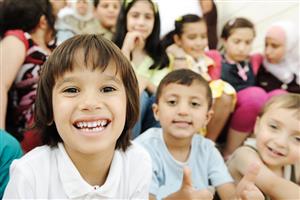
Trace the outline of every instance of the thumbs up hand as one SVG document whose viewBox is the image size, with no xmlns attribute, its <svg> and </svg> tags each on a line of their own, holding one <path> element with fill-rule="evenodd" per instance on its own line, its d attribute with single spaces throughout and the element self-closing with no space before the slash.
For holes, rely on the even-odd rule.
<svg viewBox="0 0 300 200">
<path fill-rule="evenodd" d="M 181 188 L 176 192 L 172 194 L 165 198 L 164 197 L 165 200 L 170 199 L 183 199 L 188 200 L 192 199 L 211 200 L 213 199 L 213 197 L 212 193 L 208 190 L 207 189 L 201 190 L 196 190 L 193 186 L 192 184 L 191 173 L 190 169 L 188 167 L 184 167 L 183 172 L 183 178 Z"/>
<path fill-rule="evenodd" d="M 237 195 L 240 200 L 263 200 L 265 199 L 263 193 L 259 190 L 255 184 L 255 180 L 259 172 L 260 168 L 258 164 L 256 163 L 255 163 L 251 165 L 250 166 L 244 176 L 238 184 L 236 189 Z"/>
</svg>

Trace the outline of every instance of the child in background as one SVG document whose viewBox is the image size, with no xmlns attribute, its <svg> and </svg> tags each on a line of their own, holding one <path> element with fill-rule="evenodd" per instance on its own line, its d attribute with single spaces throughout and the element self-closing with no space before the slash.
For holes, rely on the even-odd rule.
<svg viewBox="0 0 300 200">
<path fill-rule="evenodd" d="M 140 134 L 144 130 L 150 127 L 158 125 L 154 118 L 151 108 L 155 98 L 151 95 L 155 93 L 158 83 L 153 82 L 152 77 L 152 72 L 156 70 L 160 67 L 160 62 L 164 51 L 159 46 L 160 23 L 159 12 L 156 3 L 151 0 L 124 0 L 122 5 L 117 23 L 115 36 L 113 40 L 116 44 L 130 61 L 137 75 L 138 79 L 141 97 L 140 98 L 141 108 L 140 119 L 135 128 L 133 138 Z"/>
<path fill-rule="evenodd" d="M 298 31 L 293 23 L 286 21 L 281 21 L 271 25 L 268 29 L 265 38 L 265 47 L 263 65 L 259 69 L 257 76 L 257 85 L 263 88 L 267 93 L 276 89 L 282 89 L 291 92 L 296 93 L 300 93 L 300 74 L 299 49 L 299 45 Z"/>
<path fill-rule="evenodd" d="M 168 54 L 169 66 L 170 71 L 180 68 L 188 68 L 202 75 L 206 80 L 210 82 L 210 86 L 212 90 L 214 101 L 212 110 L 214 111 L 214 115 L 208 124 L 206 136 L 214 141 L 218 138 L 230 114 L 233 110 L 235 103 L 236 94 L 234 88 L 229 84 L 220 79 L 221 65 L 221 55 L 216 51 L 204 51 L 208 47 L 207 28 L 204 19 L 192 14 L 188 14 L 178 18 L 175 22 L 175 28 L 172 32 L 168 33 L 162 41 L 163 46 L 165 47 Z"/>
<path fill-rule="evenodd" d="M 10 172 L 11 178 L 5 191 L 4 198 L 57 199 L 136 199 L 147 199 L 149 187 L 151 180 L 151 158 L 144 149 L 129 140 L 132 128 L 137 120 L 139 111 L 139 99 L 137 81 L 135 74 L 130 64 L 119 49 L 110 41 L 99 35 L 80 35 L 67 40 L 59 46 L 48 59 L 41 74 L 37 95 L 35 115 L 36 127 L 42 130 L 44 145 L 36 148 L 17 161 L 13 162 Z"/>
<path fill-rule="evenodd" d="M 283 93 L 283 91 L 274 91 L 274 93 L 267 94 L 262 88 L 255 86 L 256 82 L 255 75 L 256 75 L 261 63 L 261 56 L 257 54 L 250 55 L 250 53 L 255 35 L 255 30 L 252 22 L 245 18 L 236 18 L 228 21 L 224 26 L 221 36 L 223 40 L 225 52 L 223 56 L 221 78 L 231 84 L 237 92 L 237 102 L 235 110 L 232 115 L 227 136 L 227 140 L 223 151 L 223 155 L 225 159 L 238 147 L 242 144 L 245 139 L 252 133 L 257 115 L 262 107 L 269 97 L 275 95 Z"/>
<path fill-rule="evenodd" d="M 272 199 L 300 199 L 300 187 L 294 183 L 299 182 L 300 177 L 300 173 L 296 171 L 294 164 L 299 163 L 300 159 L 300 132 L 299 128 L 300 114 L 300 94 L 283 94 L 271 98 L 264 107 L 256 120 L 254 132 L 256 138 L 249 138 L 245 141 L 244 146 L 238 148 L 229 159 L 227 164 L 232 175 L 235 180 L 238 182 L 245 173 L 245 169 L 254 161 L 260 164 L 260 171 L 254 183 L 259 187 L 259 189 Z"/>
<path fill-rule="evenodd" d="M 212 199 L 210 192 L 206 189 L 211 185 L 215 187 L 221 199 L 233 199 L 245 192 L 250 199 L 261 199 L 263 197 L 248 177 L 246 178 L 248 182 L 244 187 L 237 195 L 233 181 L 219 152 L 211 141 L 196 133 L 199 129 L 205 127 L 211 117 L 212 95 L 207 81 L 197 73 L 187 69 L 180 69 L 169 73 L 160 83 L 157 92 L 156 104 L 153 105 L 153 109 L 156 119 L 159 120 L 162 128 L 152 128 L 143 133 L 135 140 L 144 146 L 152 156 L 153 166 L 152 184 L 150 188 L 150 199 L 166 199 L 170 198 L 179 199 Z M 191 169 L 191 175 L 188 169 L 182 169 L 186 166 Z M 255 178 L 255 172 L 251 175 L 251 179 Z M 249 186 L 249 190 L 245 189 Z"/>
<path fill-rule="evenodd" d="M 115 28 L 121 5 L 121 0 L 94 0 L 94 18 L 93 23 L 89 24 L 88 26 L 84 28 L 83 33 L 87 33 L 100 34 L 104 36 L 106 38 L 112 40 L 113 35 L 115 31 Z"/>
<path fill-rule="evenodd" d="M 20 145 L 18 141 L 12 136 L 8 133 L 1 129 L 0 130 L 0 179 L 0 198 L 1 200 L 4 192 L 4 191 L 9 179 L 9 168 L 13 160 L 21 157 L 23 153 Z"/>
<path fill-rule="evenodd" d="M 140 92 L 146 89 L 151 93 L 155 93 L 157 83 L 152 82 L 151 77 L 151 70 L 159 68 L 163 52 L 159 45 L 160 45 L 160 40 L 159 36 L 160 32 L 160 21 L 158 7 L 152 0 L 124 0 L 120 13 L 116 28 L 116 33 L 113 41 L 119 46 L 126 57 L 130 60 L 139 79 Z"/>
<path fill-rule="evenodd" d="M 92 23 L 93 19 L 92 10 L 92 4 L 90 0 L 76 0 L 72 2 L 71 1 L 72 8 L 72 12 L 67 14 L 60 19 L 60 26 L 66 26 L 76 34 L 81 34 L 83 33 L 83 29 Z M 60 27 L 57 28 L 60 29 Z"/>
<path fill-rule="evenodd" d="M 0 43 L 0 49 L 3 50 L 0 59 L 0 71 L 5 72 L 5 76 L 1 72 L 0 85 L 1 98 L 0 105 L 0 127 L 6 130 L 22 142 L 22 146 L 24 153 L 41 144 L 39 135 L 34 131 L 27 130 L 33 125 L 33 112 L 36 95 L 36 90 L 40 72 L 43 64 L 54 47 L 48 44 L 54 39 L 55 32 L 54 28 L 55 18 L 52 11 L 52 6 L 48 0 L 30 0 L 26 1 L 20 0 L 10 0 L 3 3 L 3 13 L 1 13 L 3 18 L 3 25 L 1 35 L 5 36 Z"/>
</svg>

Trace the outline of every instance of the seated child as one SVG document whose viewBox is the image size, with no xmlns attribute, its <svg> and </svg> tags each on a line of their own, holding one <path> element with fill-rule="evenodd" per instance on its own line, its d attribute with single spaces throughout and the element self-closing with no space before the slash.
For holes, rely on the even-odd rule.
<svg viewBox="0 0 300 200">
<path fill-rule="evenodd" d="M 300 94 L 282 94 L 271 98 L 264 107 L 256 121 L 254 132 L 256 138 L 249 138 L 245 141 L 244 146 L 239 147 L 228 160 L 227 164 L 232 175 L 235 180 L 238 182 L 245 173 L 245 169 L 254 161 L 260 164 L 260 171 L 255 181 L 255 183 L 263 193 L 273 199 L 299 199 L 300 195 L 300 187 L 294 183 L 299 183 L 299 170 L 296 176 L 294 165 L 300 162 L 300 133 L 299 129 L 300 111 Z"/>
<path fill-rule="evenodd" d="M 13 162 L 10 171 L 11 177 L 4 194 L 4 198 L 23 199 L 106 199 L 147 199 L 151 180 L 151 158 L 143 148 L 129 141 L 132 128 L 137 120 L 139 111 L 139 97 L 137 79 L 130 63 L 116 46 L 110 41 L 99 35 L 79 35 L 67 40 L 59 46 L 50 56 L 43 68 L 37 91 L 35 116 L 36 127 L 42 131 L 44 146 L 38 147 L 28 153 L 19 160 Z"/>
<path fill-rule="evenodd" d="M 228 83 L 220 79 L 221 73 L 221 57 L 218 51 L 206 51 L 208 44 L 207 26 L 204 19 L 194 14 L 188 14 L 178 18 L 175 22 L 175 29 L 166 35 L 162 41 L 162 46 L 166 47 L 167 45 L 166 51 L 168 55 L 169 65 L 169 71 L 180 68 L 188 68 L 200 74 L 209 82 L 214 100 L 212 107 L 214 114 L 207 127 L 207 131 L 202 131 L 206 137 L 216 141 L 225 125 L 230 115 L 234 108 L 236 99 L 236 93 L 234 88 Z"/>
<path fill-rule="evenodd" d="M 9 168 L 13 160 L 21 157 L 23 153 L 19 142 L 11 135 L 4 131 L 5 130 L 0 129 L 0 179 L 0 198 L 1 200 L 6 186 L 9 179 Z"/>
<path fill-rule="evenodd" d="M 300 79 L 299 44 L 299 39 L 296 26 L 292 22 L 286 21 L 280 21 L 271 25 L 267 30 L 265 38 L 265 45 L 263 63 L 259 69 L 256 77 L 257 85 L 263 89 L 268 92 L 273 91 L 276 89 L 282 89 L 294 93 L 300 93 Z"/>
<path fill-rule="evenodd" d="M 115 27 L 117 22 L 117 20 L 121 5 L 121 0 L 94 0 L 93 4 L 94 6 L 94 17 L 93 22 L 88 24 L 83 30 L 83 33 L 87 33 L 100 34 L 106 38 L 111 40 L 115 31 Z"/>
<path fill-rule="evenodd" d="M 207 81 L 199 74 L 188 69 L 179 69 L 168 74 L 160 83 L 157 91 L 156 102 L 153 106 L 153 109 L 156 119 L 159 120 L 162 128 L 152 128 L 143 133 L 135 140 L 144 146 L 148 151 L 152 157 L 153 165 L 153 172 L 152 183 L 150 189 L 150 199 L 172 198 L 177 199 L 199 198 L 212 199 L 210 192 L 206 189 L 211 185 L 215 187 L 221 199 L 233 199 L 244 192 L 251 193 L 252 199 L 262 199 L 262 195 L 254 185 L 249 181 L 250 191 L 242 189 L 237 195 L 233 181 L 219 152 L 215 147 L 212 141 L 197 133 L 199 129 L 205 127 L 211 117 L 212 95 Z M 182 169 L 186 166 L 191 170 L 191 176 L 188 169 Z"/>
</svg>

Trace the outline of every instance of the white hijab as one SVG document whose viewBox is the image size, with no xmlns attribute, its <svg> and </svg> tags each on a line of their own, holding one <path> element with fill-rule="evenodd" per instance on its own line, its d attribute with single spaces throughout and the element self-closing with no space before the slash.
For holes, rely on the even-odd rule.
<svg viewBox="0 0 300 200">
<path fill-rule="evenodd" d="M 293 81 L 295 75 L 296 77 L 296 82 L 299 86 L 300 84 L 300 70 L 299 55 L 300 57 L 299 50 L 299 34 L 298 29 L 300 28 L 295 26 L 298 26 L 287 21 L 282 21 L 272 24 L 269 28 L 270 30 L 270 28 L 275 26 L 280 28 L 284 31 L 285 35 L 285 40 L 286 44 L 285 45 L 285 49 L 286 49 L 284 57 L 279 63 L 273 64 L 269 63 L 265 58 L 263 62 L 266 69 L 268 71 L 276 77 L 282 82 L 287 84 Z"/>
<path fill-rule="evenodd" d="M 76 10 L 76 5 L 78 0 L 74 0 L 76 1 L 71 1 L 72 14 L 71 12 L 71 14 L 76 18 L 82 21 L 87 21 L 93 18 L 93 6 L 92 1 L 88 0 L 87 2 L 88 4 L 88 8 L 87 12 L 84 16 L 78 13 L 77 8 Z"/>
</svg>

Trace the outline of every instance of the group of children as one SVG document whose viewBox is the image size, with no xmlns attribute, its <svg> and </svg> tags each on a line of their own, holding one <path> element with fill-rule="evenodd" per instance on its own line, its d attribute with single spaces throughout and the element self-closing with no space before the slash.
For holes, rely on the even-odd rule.
<svg viewBox="0 0 300 200">
<path fill-rule="evenodd" d="M 159 9 L 153 1 L 125 0 L 121 8 L 112 42 L 98 35 L 78 35 L 62 43 L 50 54 L 52 48 L 49 44 L 55 33 L 51 4 L 45 0 L 40 14 L 31 17 L 35 23 L 22 30 L 6 32 L 0 46 L 6 49 L 3 62 L 12 68 L 6 70 L 7 76 L 1 76 L 1 93 L 11 97 L 17 103 L 7 102 L 19 111 L 12 116 L 23 126 L 9 126 L 24 128 L 18 132 L 26 132 L 22 145 L 39 135 L 38 142 L 44 145 L 29 152 L 11 165 L 10 178 L 3 198 L 104 198 L 137 199 L 212 199 L 218 196 L 222 199 L 266 199 L 299 198 L 300 133 L 299 129 L 300 95 L 287 92 L 299 92 L 299 57 L 290 58 L 286 52 L 294 52 L 294 37 L 277 23 L 272 26 L 266 36 L 265 56 L 258 55 L 250 56 L 251 44 L 255 36 L 254 25 L 244 17 L 231 20 L 225 25 L 221 36 L 224 41 L 224 54 L 214 51 L 207 51 L 207 34 L 205 21 L 196 15 L 185 15 L 175 20 L 175 29 L 161 41 L 159 37 L 160 30 Z M 131 142 L 133 131 L 138 123 L 142 123 L 152 109 L 154 117 L 160 123 L 160 127 L 149 129 Z M 216 141 L 232 113 L 228 136 L 223 155 L 227 160 L 226 165 L 215 144 L 204 136 Z M 1 100 L 1 116 L 6 116 L 7 101 Z M 25 4 L 38 11 L 41 7 L 32 0 Z M 11 20 L 4 26 L 8 29 L 20 29 L 20 23 L 10 27 Z M 253 129 L 255 137 L 243 142 Z M 19 147 L 12 159 L 22 156 Z M 44 56 L 40 62 L 35 56 L 42 52 Z M 32 126 L 41 133 L 26 130 Z M 12 85 L 15 92 L 7 93 Z M 265 79 L 264 73 L 272 78 Z M 17 54 L 18 59 L 12 59 Z M 274 80 L 279 84 L 273 85 Z"/>
</svg>

